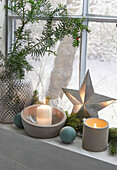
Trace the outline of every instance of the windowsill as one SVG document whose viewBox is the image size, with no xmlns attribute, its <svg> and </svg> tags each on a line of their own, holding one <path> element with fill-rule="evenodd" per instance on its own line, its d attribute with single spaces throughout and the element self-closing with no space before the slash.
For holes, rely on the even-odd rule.
<svg viewBox="0 0 117 170">
<path fill-rule="evenodd" d="M 91 152 L 87 151 L 82 148 L 82 139 L 78 137 L 75 140 L 72 144 L 65 144 L 61 142 L 59 136 L 55 138 L 45 139 L 38 139 L 32 138 L 35 140 L 39 140 L 45 143 L 61 148 L 69 151 L 74 152 L 77 154 L 79 154 L 92 158 L 102 161 L 106 163 L 113 164 L 113 165 L 117 165 L 117 155 L 114 156 L 110 155 L 108 150 L 101 152 Z M 9 131 L 14 132 L 23 136 L 27 136 L 27 134 L 26 134 L 24 129 L 20 129 L 18 128 L 13 124 L 0 124 L 0 128 L 5 129 Z"/>
</svg>

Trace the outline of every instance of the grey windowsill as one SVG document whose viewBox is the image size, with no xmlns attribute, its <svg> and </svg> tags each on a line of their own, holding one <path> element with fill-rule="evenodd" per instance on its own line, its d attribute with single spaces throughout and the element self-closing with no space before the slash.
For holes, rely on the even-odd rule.
<svg viewBox="0 0 117 170">
<path fill-rule="evenodd" d="M 62 149 L 68 150 L 72 152 L 76 152 L 75 153 L 90 157 L 90 158 L 94 158 L 101 161 L 106 162 L 110 164 L 117 165 L 117 155 L 114 156 L 110 155 L 108 150 L 101 152 L 91 152 L 87 151 L 82 148 L 82 139 L 78 137 L 75 140 L 72 144 L 66 144 L 62 143 L 59 137 L 58 135 L 58 137 L 47 139 L 37 139 L 33 138 L 36 140 L 39 140 L 45 143 L 47 143 L 51 145 L 55 146 L 59 148 L 64 148 Z M 5 129 L 9 131 L 14 132 L 21 135 L 27 136 L 31 138 L 31 137 L 27 135 L 24 129 L 20 129 L 18 128 L 13 124 L 1 124 L 0 122 L 0 128 Z"/>
</svg>

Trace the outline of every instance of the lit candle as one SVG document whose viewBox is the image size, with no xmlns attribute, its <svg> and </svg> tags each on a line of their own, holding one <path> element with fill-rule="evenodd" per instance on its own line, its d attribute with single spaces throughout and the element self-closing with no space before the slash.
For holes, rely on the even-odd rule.
<svg viewBox="0 0 117 170">
<path fill-rule="evenodd" d="M 40 126 L 51 125 L 52 123 L 52 110 L 51 106 L 47 105 L 41 105 L 37 107 L 36 110 L 36 118 L 37 124 L 42 125 Z"/>
<path fill-rule="evenodd" d="M 83 148 L 89 151 L 94 151 L 99 152 L 97 151 L 102 151 L 106 150 L 108 141 L 108 134 L 109 126 L 108 122 L 102 119 L 96 118 L 89 118 L 84 121 L 83 127 L 83 131 L 82 146 Z"/>
<path fill-rule="evenodd" d="M 93 127 L 96 128 L 102 128 L 98 126 L 97 125 L 97 124 L 95 122 Z"/>
<path fill-rule="evenodd" d="M 95 122 L 93 127 L 96 128 L 97 128 L 97 126 Z"/>
</svg>

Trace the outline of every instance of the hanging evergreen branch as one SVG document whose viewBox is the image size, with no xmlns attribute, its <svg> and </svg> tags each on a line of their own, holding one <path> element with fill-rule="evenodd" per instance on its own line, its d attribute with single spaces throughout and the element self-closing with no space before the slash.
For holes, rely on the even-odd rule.
<svg viewBox="0 0 117 170">
<path fill-rule="evenodd" d="M 21 79 L 24 78 L 25 73 L 25 69 L 27 71 L 34 69 L 32 67 L 27 60 L 27 58 L 29 54 L 33 55 L 33 58 L 37 59 L 44 55 L 46 52 L 55 54 L 56 56 L 56 52 L 52 50 L 52 47 L 54 47 L 57 41 L 62 40 L 65 36 L 69 36 L 71 35 L 73 39 L 73 43 L 72 43 L 74 47 L 78 47 L 79 45 L 79 38 L 81 38 L 81 33 L 84 29 L 85 30 L 89 33 L 88 27 L 83 24 L 85 20 L 84 18 L 78 19 L 80 18 L 74 18 L 76 19 L 70 18 L 72 19 L 68 18 L 67 11 L 66 7 L 60 4 L 59 3 L 58 7 L 53 10 L 52 11 L 52 6 L 50 2 L 47 0 L 19 0 L 21 1 L 13 0 L 9 0 L 9 6 L 5 6 L 6 10 L 7 9 L 18 16 L 21 21 L 21 26 L 18 27 L 15 32 L 15 41 L 10 47 L 8 55 L 6 59 L 4 59 L 3 55 L 0 54 L 0 61 L 3 61 L 4 65 L 5 74 L 10 75 L 14 74 L 16 77 Z M 26 29 L 26 25 L 29 23 L 40 22 L 38 18 L 40 17 L 46 17 L 46 22 L 43 28 L 42 35 L 34 40 L 34 39 L 35 38 L 31 37 L 31 32 L 32 33 L 30 29 Z M 60 21 L 55 22 L 53 18 L 57 16 L 61 16 Z"/>
</svg>

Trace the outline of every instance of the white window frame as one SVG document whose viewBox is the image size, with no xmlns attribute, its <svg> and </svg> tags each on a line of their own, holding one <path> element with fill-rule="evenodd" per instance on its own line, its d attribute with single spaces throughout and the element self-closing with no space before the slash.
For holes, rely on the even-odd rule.
<svg viewBox="0 0 117 170">
<path fill-rule="evenodd" d="M 87 0 L 83 0 L 83 4 L 82 15 L 77 15 L 73 16 L 69 15 L 69 17 L 76 17 L 74 18 L 78 17 L 81 18 L 83 17 L 87 20 L 83 23 L 88 26 L 88 23 L 91 22 L 102 22 L 117 23 L 117 16 L 110 16 L 98 15 L 90 14 L 88 13 L 89 1 Z M 87 37 L 88 33 L 85 31 L 82 32 L 82 37 L 80 47 L 80 53 L 79 70 L 79 85 L 80 87 L 82 83 L 85 76 L 86 71 L 87 55 Z M 8 12 L 8 31 L 7 36 L 8 34 L 7 41 L 7 45 L 6 49 L 9 49 L 10 44 L 13 43 L 14 39 L 14 32 L 16 28 L 16 19 L 18 19 L 18 17 L 17 16 L 12 14 L 13 13 Z M 53 18 L 56 20 L 60 20 L 60 18 L 58 17 Z M 43 17 L 39 18 L 40 20 L 44 20 L 47 18 L 41 18 Z"/>
</svg>

